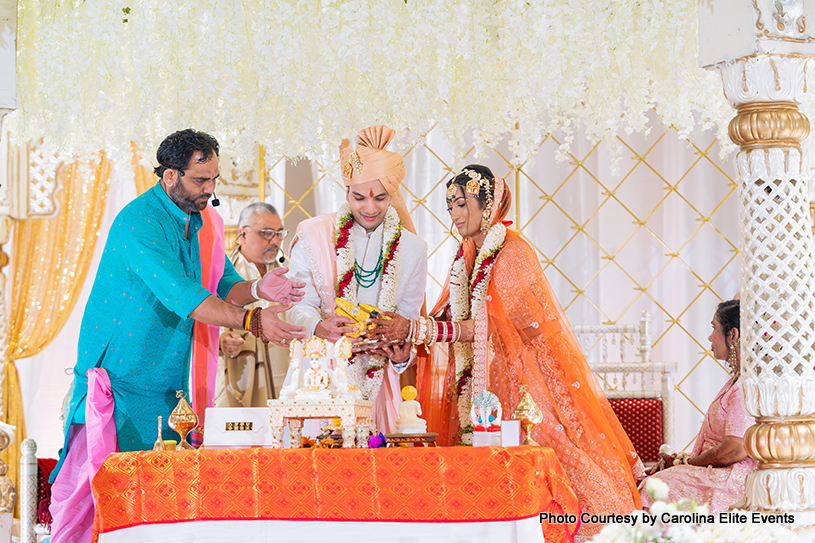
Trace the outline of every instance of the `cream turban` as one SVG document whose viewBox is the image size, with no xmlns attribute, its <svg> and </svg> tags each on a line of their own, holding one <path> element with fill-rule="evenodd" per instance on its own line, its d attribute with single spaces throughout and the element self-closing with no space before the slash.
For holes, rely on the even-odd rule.
<svg viewBox="0 0 815 543">
<path fill-rule="evenodd" d="M 366 128 L 358 133 L 356 150 L 353 149 L 347 139 L 343 140 L 340 146 L 340 157 L 343 179 L 346 187 L 367 183 L 372 181 L 379 180 L 385 189 L 392 197 L 391 204 L 397 211 L 400 218 L 408 230 L 415 233 L 415 229 L 400 191 L 400 185 L 405 176 L 405 169 L 403 159 L 400 153 L 386 150 L 387 145 L 391 142 L 395 134 L 394 130 L 385 126 L 380 125 Z"/>
</svg>

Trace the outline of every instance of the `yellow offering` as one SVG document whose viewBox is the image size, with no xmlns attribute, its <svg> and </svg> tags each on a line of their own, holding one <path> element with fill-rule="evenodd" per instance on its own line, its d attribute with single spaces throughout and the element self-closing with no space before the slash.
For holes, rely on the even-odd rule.
<svg viewBox="0 0 815 543">
<path fill-rule="evenodd" d="M 338 297 L 334 299 L 336 304 L 335 315 L 348 318 L 355 322 L 351 325 L 344 325 L 349 328 L 353 328 L 353 330 L 343 334 L 348 337 L 359 337 L 364 332 L 376 328 L 376 324 L 367 321 L 370 317 L 390 320 L 389 317 L 382 315 L 379 309 L 369 304 L 362 303 L 355 305 L 344 299 Z"/>
</svg>

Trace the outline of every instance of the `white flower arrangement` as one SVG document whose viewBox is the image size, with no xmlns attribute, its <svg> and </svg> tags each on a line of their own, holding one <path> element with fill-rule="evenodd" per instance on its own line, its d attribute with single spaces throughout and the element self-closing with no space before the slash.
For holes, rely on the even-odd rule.
<svg viewBox="0 0 815 543">
<path fill-rule="evenodd" d="M 565 132 L 564 146 L 580 131 L 595 140 L 648 128 L 646 113 L 655 108 L 661 123 L 687 135 L 696 128 L 720 127 L 721 141 L 729 146 L 725 128 L 733 113 L 724 99 L 718 74 L 697 68 L 697 1 L 667 0 L 651 3 L 628 0 L 566 0 L 555 2 L 414 0 L 384 3 L 350 0 L 331 2 L 312 0 L 247 1 L 71 0 L 60 2 L 28 0 L 19 3 L 18 88 L 20 107 L 12 126 L 16 140 L 40 140 L 70 152 L 88 155 L 103 151 L 122 165 L 130 164 L 131 142 L 151 152 L 168 133 L 190 126 L 210 132 L 237 155 L 250 157 L 255 144 L 263 144 L 269 154 L 333 159 L 341 139 L 372 123 L 386 123 L 413 144 L 434 125 L 440 126 L 452 148 L 467 149 L 471 140 L 480 148 L 507 139 L 518 165 L 533 157 L 544 136 L 557 128 Z M 166 34 L 167 21 L 173 21 L 173 33 Z"/>
<path fill-rule="evenodd" d="M 796 534 L 787 528 L 772 524 L 764 524 L 752 522 L 752 512 L 735 510 L 724 514 L 730 522 L 720 522 L 720 515 L 711 514 L 706 504 L 700 504 L 684 499 L 677 503 L 665 503 L 668 496 L 668 485 L 656 477 L 649 477 L 646 482 L 646 489 L 656 501 L 652 504 L 648 513 L 637 511 L 630 513 L 636 517 L 634 523 L 615 523 L 606 525 L 601 532 L 591 539 L 592 543 L 772 543 L 796 540 Z M 733 521 L 738 515 L 743 521 Z"/>
</svg>

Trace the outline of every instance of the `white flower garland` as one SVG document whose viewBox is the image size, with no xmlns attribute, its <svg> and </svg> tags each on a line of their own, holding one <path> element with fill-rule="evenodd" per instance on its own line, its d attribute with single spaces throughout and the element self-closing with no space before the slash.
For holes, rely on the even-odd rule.
<svg viewBox="0 0 815 543">
<path fill-rule="evenodd" d="M 608 0 L 599 9 L 596 0 L 566 0 L 555 2 L 454 2 L 439 0 L 382 3 L 348 0 L 339 3 L 280 0 L 275 2 L 186 0 L 182 2 L 101 0 L 56 2 L 28 0 L 19 3 L 17 85 L 20 110 L 13 132 L 21 141 L 40 140 L 83 155 L 104 151 L 122 167 L 130 164 L 131 141 L 152 155 L 159 142 L 169 133 L 188 125 L 211 133 L 237 156 L 252 156 L 255 144 L 262 144 L 270 156 L 334 157 L 340 140 L 376 120 L 392 127 L 412 145 L 437 123 L 453 149 L 467 149 L 473 141 L 479 149 L 507 140 L 518 164 L 535 154 L 541 140 L 556 127 L 564 131 L 564 146 L 580 131 L 595 139 L 648 128 L 647 113 L 655 109 L 661 123 L 687 135 L 696 128 L 720 127 L 720 141 L 731 149 L 726 123 L 733 115 L 722 94 L 719 74 L 697 68 L 698 48 L 697 1 L 669 0 L 648 5 L 634 0 Z M 167 40 L 163 22 L 184 21 Z"/>
<path fill-rule="evenodd" d="M 394 207 L 389 207 L 385 216 L 381 249 L 385 258 L 388 249 L 392 243 L 399 243 L 389 263 L 383 263 L 381 286 L 377 301 L 377 307 L 385 311 L 392 311 L 396 310 L 398 280 L 400 263 L 402 225 Z M 349 382 L 360 390 L 365 398 L 371 400 L 375 399 L 381 387 L 387 364 L 387 360 L 383 355 L 362 354 L 356 356 L 353 362 L 348 366 Z M 337 275 L 338 281 L 350 271 L 352 272 L 356 261 L 354 251 L 356 239 L 355 228 L 351 226 L 348 243 L 342 248 L 336 250 L 337 258 Z M 335 232 L 339 231 L 352 215 L 347 202 L 342 205 L 336 217 Z M 357 280 L 353 277 L 342 298 L 355 305 L 357 304 Z M 372 378 L 367 375 L 371 368 L 375 368 Z"/>
<path fill-rule="evenodd" d="M 452 321 L 462 321 L 474 317 L 486 302 L 486 294 L 495 260 L 486 267 L 482 267 L 484 260 L 491 255 L 496 257 L 506 238 L 506 226 L 499 222 L 490 228 L 473 266 L 471 277 L 467 275 L 465 260 L 460 248 L 458 257 L 454 260 L 451 270 L 449 288 Z M 453 344 L 457 382 L 468 367 L 474 372 L 480 370 L 474 365 L 473 352 L 473 343 L 457 342 Z M 471 375 L 466 381 L 457 401 L 460 427 L 465 428 L 469 423 L 470 406 L 473 390 L 473 376 Z M 484 277 L 471 293 L 471 286 L 480 271 L 484 273 Z M 464 441 L 468 438 L 462 435 Z"/>
</svg>

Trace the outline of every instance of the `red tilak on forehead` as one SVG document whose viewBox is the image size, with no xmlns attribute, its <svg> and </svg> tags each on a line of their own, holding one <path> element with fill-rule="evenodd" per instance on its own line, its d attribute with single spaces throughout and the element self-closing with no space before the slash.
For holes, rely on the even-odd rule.
<svg viewBox="0 0 815 543">
<path fill-rule="evenodd" d="M 374 194 L 372 189 L 373 188 L 369 189 L 369 195 L 372 199 L 374 196 Z"/>
</svg>

